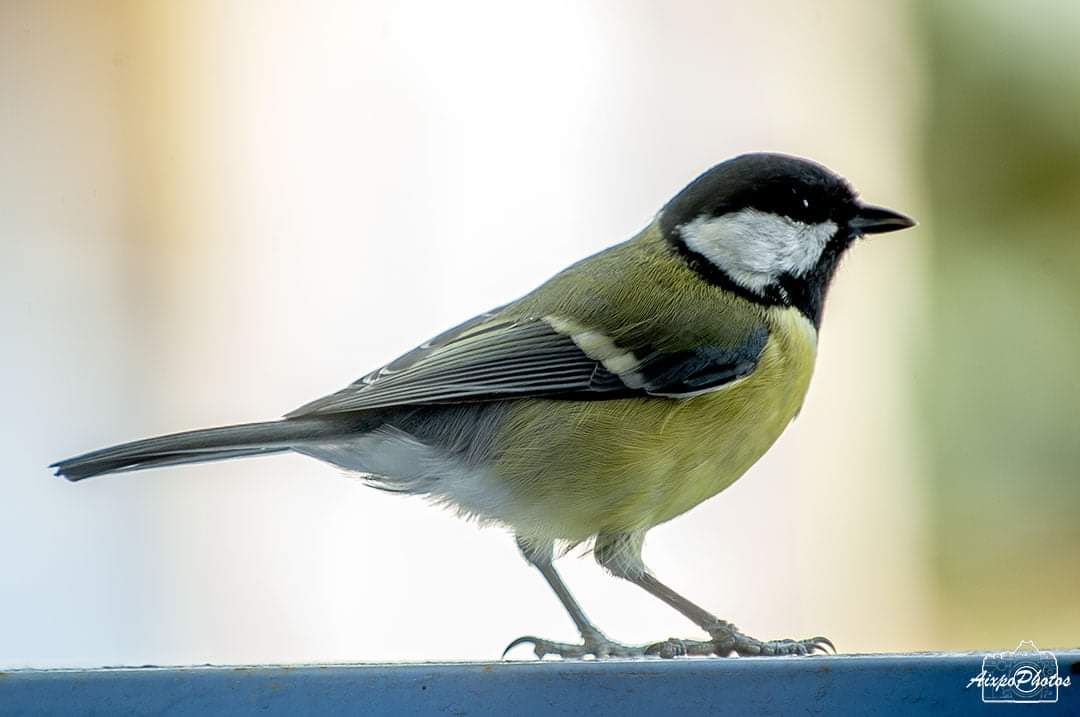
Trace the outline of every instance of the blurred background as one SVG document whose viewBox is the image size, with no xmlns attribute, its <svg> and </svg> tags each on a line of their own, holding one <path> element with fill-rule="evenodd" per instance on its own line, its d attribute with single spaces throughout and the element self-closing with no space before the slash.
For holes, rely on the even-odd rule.
<svg viewBox="0 0 1080 717">
<path fill-rule="evenodd" d="M 273 417 L 349 382 L 448 326 L 524 293 L 570 262 L 632 235 L 678 189 L 711 164 L 743 151 L 774 150 L 812 157 L 850 178 L 865 198 L 915 215 L 918 229 L 860 243 L 845 262 L 830 297 L 816 376 L 802 414 L 770 453 L 727 492 L 650 534 L 644 557 L 657 574 L 698 602 L 761 638 L 829 635 L 843 651 L 1003 650 L 1029 638 L 1045 649 L 1080 644 L 1080 566 L 1075 548 L 1080 537 L 1080 241 L 1080 4 L 1073 2 L 795 2 L 483 2 L 4 2 L 0 6 L 0 376 L 5 404 L 0 424 L 0 667 L 331 661 L 493 659 L 520 633 L 576 640 L 571 622 L 503 530 L 479 529 L 429 505 L 369 490 L 324 464 L 290 456 L 170 469 L 70 484 L 51 477 L 47 463 L 92 448 L 158 433 Z M 573 555 L 560 562 L 570 586 L 607 634 L 631 643 L 696 633 L 688 622 L 650 597 Z"/>
</svg>

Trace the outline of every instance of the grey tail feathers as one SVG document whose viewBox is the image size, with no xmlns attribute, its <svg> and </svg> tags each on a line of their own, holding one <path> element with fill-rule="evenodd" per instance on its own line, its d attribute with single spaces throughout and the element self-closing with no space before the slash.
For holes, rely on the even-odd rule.
<svg viewBox="0 0 1080 717">
<path fill-rule="evenodd" d="M 288 451 L 296 446 L 350 434 L 363 429 L 346 414 L 335 416 L 314 416 L 268 422 L 235 425 L 184 432 L 146 439 L 105 448 L 54 463 L 50 467 L 56 469 L 56 474 L 70 481 L 77 481 L 103 474 L 139 470 L 156 467 L 205 462 Z"/>
</svg>

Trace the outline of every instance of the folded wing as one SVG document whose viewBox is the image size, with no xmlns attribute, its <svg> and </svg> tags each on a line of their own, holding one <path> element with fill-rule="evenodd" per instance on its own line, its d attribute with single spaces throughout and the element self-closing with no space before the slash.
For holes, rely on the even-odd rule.
<svg viewBox="0 0 1080 717">
<path fill-rule="evenodd" d="M 287 417 L 369 410 L 390 407 L 488 401 L 532 397 L 599 400 L 645 395 L 682 398 L 718 389 L 752 371 L 769 334 L 762 325 L 731 346 L 699 346 L 683 351 L 658 351 L 642 346 L 621 346 L 598 331 L 552 317 L 501 319 L 498 311 L 479 316 L 439 336 L 337 392 L 296 409 Z"/>
</svg>

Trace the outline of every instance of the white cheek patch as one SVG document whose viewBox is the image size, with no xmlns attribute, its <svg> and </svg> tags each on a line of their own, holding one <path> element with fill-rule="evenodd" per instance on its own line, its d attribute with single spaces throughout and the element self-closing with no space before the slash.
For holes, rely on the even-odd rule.
<svg viewBox="0 0 1080 717">
<path fill-rule="evenodd" d="M 818 224 L 806 224 L 781 216 L 753 209 L 746 209 L 717 217 L 701 216 L 677 229 L 688 248 L 703 256 L 745 288 L 760 293 L 781 275 L 786 273 L 797 277 L 805 275 L 818 261 L 828 241 L 836 234 L 837 226 L 832 220 Z"/>
</svg>

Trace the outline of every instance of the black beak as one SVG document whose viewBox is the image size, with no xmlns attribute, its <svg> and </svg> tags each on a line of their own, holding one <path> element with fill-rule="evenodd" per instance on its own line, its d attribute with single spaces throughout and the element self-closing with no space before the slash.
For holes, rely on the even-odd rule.
<svg viewBox="0 0 1080 717">
<path fill-rule="evenodd" d="M 860 205 L 858 212 L 854 218 L 849 222 L 849 227 L 857 234 L 861 235 L 891 232 L 912 227 L 917 224 L 914 220 L 900 213 L 881 207 L 869 205 Z"/>
</svg>

